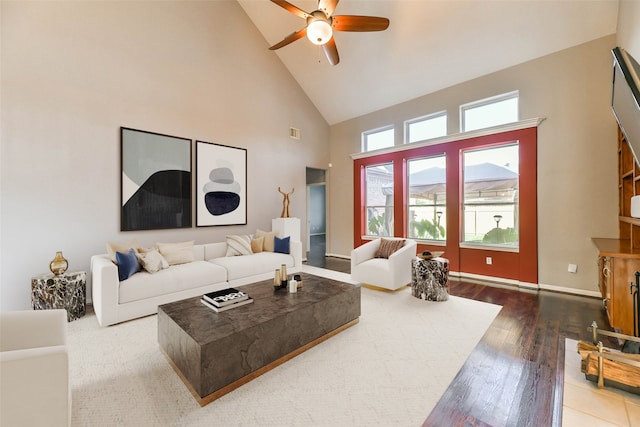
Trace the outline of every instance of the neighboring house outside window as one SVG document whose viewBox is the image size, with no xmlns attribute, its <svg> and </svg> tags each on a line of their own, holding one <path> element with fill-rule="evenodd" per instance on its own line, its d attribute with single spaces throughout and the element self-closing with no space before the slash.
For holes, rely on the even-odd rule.
<svg viewBox="0 0 640 427">
<path fill-rule="evenodd" d="M 393 172 L 393 163 L 366 166 L 365 171 L 366 204 L 365 208 L 366 222 L 366 234 L 372 236 L 392 236 L 394 229 L 394 217 L 393 213 L 394 203 Z"/>
<path fill-rule="evenodd" d="M 407 162 L 408 220 L 408 237 L 416 239 L 444 241 L 446 237 L 446 159 L 444 155 L 432 157 L 411 159 Z"/>
</svg>

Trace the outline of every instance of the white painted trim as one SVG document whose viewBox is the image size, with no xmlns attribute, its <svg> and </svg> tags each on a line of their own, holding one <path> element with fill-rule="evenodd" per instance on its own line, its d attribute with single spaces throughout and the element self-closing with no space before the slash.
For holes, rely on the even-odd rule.
<svg viewBox="0 0 640 427">
<path fill-rule="evenodd" d="M 344 259 L 350 260 L 351 259 L 350 256 L 338 254 L 327 253 L 326 256 L 328 257 L 332 257 Z"/>
<path fill-rule="evenodd" d="M 488 128 L 454 134 L 421 142 L 399 145 L 387 148 L 366 152 L 356 153 L 349 155 L 353 159 L 357 159 L 370 157 L 390 153 L 405 151 L 417 148 L 467 139 L 511 131 L 534 127 L 538 127 L 545 117 L 538 117 L 536 118 L 528 119 L 503 125 L 496 126 Z"/>
<path fill-rule="evenodd" d="M 559 286 L 544 284 L 539 284 L 540 289 L 556 292 L 564 293 L 583 296 L 594 297 L 602 300 L 602 296 L 600 292 L 574 288 L 570 288 Z"/>
</svg>

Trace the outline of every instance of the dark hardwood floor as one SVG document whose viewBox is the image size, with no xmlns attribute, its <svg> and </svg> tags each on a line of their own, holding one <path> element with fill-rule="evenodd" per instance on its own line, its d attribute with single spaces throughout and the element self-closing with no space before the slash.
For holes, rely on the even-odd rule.
<svg viewBox="0 0 640 427">
<path fill-rule="evenodd" d="M 587 328 L 595 319 L 601 329 L 610 328 L 600 300 L 593 298 L 541 291 L 523 291 L 516 288 L 485 285 L 450 279 L 450 295 L 501 305 L 502 309 L 430 414 L 425 414 L 424 426 L 561 426 L 564 362 L 564 338 L 589 340 Z M 324 247 L 316 248 L 317 253 L 307 255 L 307 264 L 343 272 L 350 273 L 350 260 L 326 257 Z M 602 340 L 606 346 L 617 348 L 617 343 L 612 340 Z"/>
</svg>

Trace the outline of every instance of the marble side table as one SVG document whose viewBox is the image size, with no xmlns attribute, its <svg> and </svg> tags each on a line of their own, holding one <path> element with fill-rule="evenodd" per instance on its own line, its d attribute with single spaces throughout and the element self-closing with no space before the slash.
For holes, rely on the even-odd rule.
<svg viewBox="0 0 640 427">
<path fill-rule="evenodd" d="M 412 296 L 423 300 L 434 301 L 445 301 L 449 299 L 448 287 L 449 279 L 449 260 L 439 257 L 427 260 L 417 257 L 412 260 L 412 278 L 411 285 Z"/>
<path fill-rule="evenodd" d="M 67 319 L 69 322 L 84 316 L 86 312 L 86 272 L 82 271 L 76 272 L 66 272 L 60 275 L 54 275 L 50 273 L 32 277 L 31 282 L 32 291 L 31 296 L 32 306 L 34 310 L 47 309 L 65 309 L 67 312 Z"/>
</svg>

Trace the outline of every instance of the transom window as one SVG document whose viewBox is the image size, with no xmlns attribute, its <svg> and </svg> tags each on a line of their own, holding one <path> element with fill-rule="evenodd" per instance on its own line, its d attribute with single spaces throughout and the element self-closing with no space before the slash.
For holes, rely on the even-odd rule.
<svg viewBox="0 0 640 427">
<path fill-rule="evenodd" d="M 391 125 L 383 128 L 362 132 L 362 151 L 365 152 L 391 147 L 395 145 L 395 134 L 393 125 Z"/>
<path fill-rule="evenodd" d="M 377 236 L 392 236 L 394 229 L 393 215 L 394 201 L 393 168 L 393 163 L 385 163 L 387 164 L 372 165 L 365 168 L 366 214 L 366 235 Z"/>
<path fill-rule="evenodd" d="M 446 236 L 446 159 L 444 155 L 433 157 L 409 160 L 407 169 L 408 175 L 407 179 L 408 201 L 408 236 L 415 239 L 436 240 L 445 240 Z"/>
<path fill-rule="evenodd" d="M 519 144 L 517 142 L 495 147 L 463 151 L 462 155 L 463 159 L 464 192 L 463 199 L 463 242 L 478 244 L 485 244 L 504 245 L 517 248 L 519 244 L 519 225 L 518 221 L 519 195 Z"/>
<path fill-rule="evenodd" d="M 518 109 L 519 93 L 517 90 L 509 93 L 477 101 L 460 106 L 461 131 L 466 132 L 496 126 L 503 124 L 515 122 L 519 120 L 519 113 Z"/>
<path fill-rule="evenodd" d="M 447 135 L 447 115 L 446 110 L 433 114 L 409 120 L 405 122 L 405 143 L 411 143 L 435 138 Z"/>
</svg>

